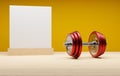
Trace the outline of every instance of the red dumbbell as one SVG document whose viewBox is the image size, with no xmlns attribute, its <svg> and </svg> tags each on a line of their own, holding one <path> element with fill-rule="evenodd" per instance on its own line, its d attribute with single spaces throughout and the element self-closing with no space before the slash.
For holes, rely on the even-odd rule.
<svg viewBox="0 0 120 76">
<path fill-rule="evenodd" d="M 90 34 L 88 42 L 83 42 L 82 44 L 82 39 L 80 33 L 78 31 L 74 31 L 76 32 L 73 32 L 69 34 L 68 35 L 65 43 L 66 49 L 68 54 L 76 59 L 79 57 L 82 51 L 82 45 L 87 46 L 88 46 L 90 54 L 92 55 L 92 57 L 96 58 L 103 54 L 104 54 L 106 47 L 106 40 L 103 34 L 102 34 L 98 32 L 94 31 Z"/>
</svg>

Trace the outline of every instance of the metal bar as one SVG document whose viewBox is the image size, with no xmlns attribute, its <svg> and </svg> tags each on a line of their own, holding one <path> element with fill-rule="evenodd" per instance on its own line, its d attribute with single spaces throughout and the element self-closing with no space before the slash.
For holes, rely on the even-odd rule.
<svg viewBox="0 0 120 76">
<path fill-rule="evenodd" d="M 98 42 L 94 41 L 90 42 L 83 42 L 82 45 L 87 46 L 93 46 L 98 45 Z"/>
<path fill-rule="evenodd" d="M 85 46 L 93 46 L 98 45 L 98 42 L 94 41 L 90 42 L 83 42 L 82 45 Z M 73 44 L 70 42 L 65 42 L 65 44 L 63 45 L 67 46 L 71 46 Z"/>
</svg>

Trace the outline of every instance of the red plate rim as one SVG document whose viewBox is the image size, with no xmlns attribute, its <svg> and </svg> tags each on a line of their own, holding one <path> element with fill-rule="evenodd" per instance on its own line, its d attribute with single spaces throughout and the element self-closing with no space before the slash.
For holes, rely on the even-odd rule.
<svg viewBox="0 0 120 76">
<path fill-rule="evenodd" d="M 75 52 L 73 56 L 76 60 L 80 55 L 82 50 L 82 40 L 79 32 L 77 31 L 73 32 L 74 35 L 76 40 L 76 47 Z"/>
<path fill-rule="evenodd" d="M 74 35 L 75 39 L 75 48 L 73 56 L 76 60 L 78 58 L 77 55 L 79 48 L 78 44 L 79 45 L 78 41 L 78 37 L 76 33 L 76 31 L 72 33 Z"/>
<path fill-rule="evenodd" d="M 77 58 L 81 55 L 82 49 L 82 39 L 80 34 L 77 30 L 76 33 L 78 37 L 78 50 L 77 57 L 75 58 Z"/>
</svg>

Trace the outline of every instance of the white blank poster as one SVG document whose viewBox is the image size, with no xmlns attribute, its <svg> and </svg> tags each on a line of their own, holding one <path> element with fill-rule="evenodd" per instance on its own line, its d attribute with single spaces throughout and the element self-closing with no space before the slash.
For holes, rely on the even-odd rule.
<svg viewBox="0 0 120 76">
<path fill-rule="evenodd" d="M 10 5 L 10 48 L 51 48 L 51 14 L 52 16 L 51 11 L 51 7 L 47 6 L 20 6 Z"/>
</svg>

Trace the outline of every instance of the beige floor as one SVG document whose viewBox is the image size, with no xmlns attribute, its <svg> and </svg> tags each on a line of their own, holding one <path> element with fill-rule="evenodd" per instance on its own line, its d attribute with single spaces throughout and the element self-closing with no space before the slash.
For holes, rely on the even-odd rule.
<svg viewBox="0 0 120 76">
<path fill-rule="evenodd" d="M 0 53 L 0 76 L 120 76 L 120 52 L 106 52 L 103 56 L 102 54 L 101 58 L 95 59 L 97 58 L 91 58 L 90 54 L 87 52 L 82 53 L 80 58 L 76 60 L 70 57 L 64 52 L 60 53 L 56 53 L 53 55 L 46 55 L 28 56 L 9 56 L 5 53 Z"/>
</svg>

